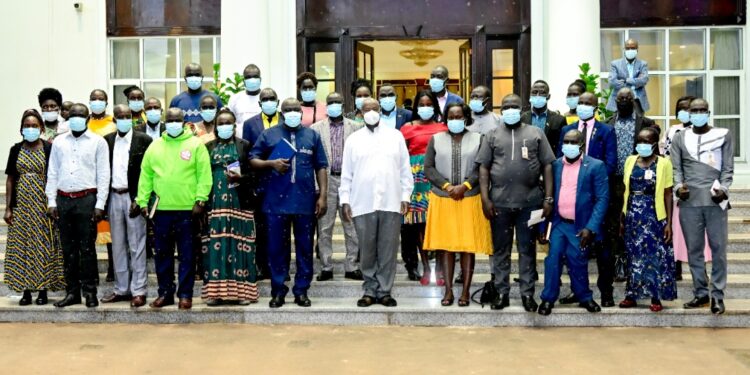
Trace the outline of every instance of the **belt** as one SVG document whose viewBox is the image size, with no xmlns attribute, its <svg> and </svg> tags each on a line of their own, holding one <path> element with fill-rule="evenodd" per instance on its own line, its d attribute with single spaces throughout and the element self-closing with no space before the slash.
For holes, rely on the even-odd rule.
<svg viewBox="0 0 750 375">
<path fill-rule="evenodd" d="M 339 171 L 340 172 L 335 172 L 331 171 L 330 174 L 333 176 L 341 176 L 341 172 Z"/>
<path fill-rule="evenodd" d="M 95 194 L 97 193 L 97 189 L 93 188 L 95 189 L 89 189 L 76 192 L 66 192 L 59 190 L 57 192 L 60 196 L 73 199 L 84 197 L 91 194 Z"/>
<path fill-rule="evenodd" d="M 115 188 L 110 189 L 115 193 L 120 195 L 125 194 L 129 192 L 129 190 L 130 189 L 126 188 L 119 189 Z"/>
<path fill-rule="evenodd" d="M 568 224 L 575 224 L 575 221 L 570 219 L 562 218 L 561 217 L 561 221 Z"/>
</svg>

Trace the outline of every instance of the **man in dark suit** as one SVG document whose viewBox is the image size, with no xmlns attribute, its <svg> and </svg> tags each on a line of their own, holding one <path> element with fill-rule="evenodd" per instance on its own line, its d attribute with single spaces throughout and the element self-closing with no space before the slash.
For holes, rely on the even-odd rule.
<svg viewBox="0 0 750 375">
<path fill-rule="evenodd" d="M 442 65 L 438 65 L 432 70 L 429 81 L 429 85 L 432 92 L 435 96 L 437 98 L 441 114 L 442 114 L 447 104 L 454 103 L 464 103 L 463 99 L 459 96 L 447 90 L 447 84 L 449 77 L 448 69 Z M 418 103 L 414 103 L 415 107 Z"/>
<path fill-rule="evenodd" d="M 567 125 L 565 118 L 557 112 L 549 110 L 547 106 L 547 102 L 550 97 L 550 89 L 548 84 L 543 80 L 536 80 L 532 86 L 530 94 L 530 99 L 531 109 L 522 114 L 521 121 L 524 123 L 530 124 L 539 128 L 544 132 L 555 154 L 559 154 L 557 150 L 562 128 Z"/>
<path fill-rule="evenodd" d="M 101 303 L 111 303 L 123 301 L 130 301 L 132 307 L 139 307 L 145 305 L 147 292 L 146 254 L 146 220 L 140 215 L 141 209 L 135 202 L 141 170 L 141 164 L 145 153 L 152 141 L 151 137 L 145 133 L 132 130 L 132 111 L 125 105 L 116 105 L 113 112 L 116 121 L 117 131 L 104 136 L 109 149 L 111 176 L 108 212 L 111 229 L 115 283 L 113 292 L 102 298 Z"/>
<path fill-rule="evenodd" d="M 646 61 L 637 58 L 638 46 L 638 42 L 633 39 L 628 39 L 625 43 L 624 57 L 616 60 L 611 63 L 609 76 L 608 77 L 609 87 L 612 91 L 606 108 L 611 111 L 616 111 L 615 97 L 621 88 L 628 87 L 634 91 L 635 99 L 635 111 L 642 114 L 648 111 L 650 107 L 647 95 L 646 86 L 649 80 L 648 65 Z"/>
<path fill-rule="evenodd" d="M 381 117 L 380 124 L 386 126 L 399 130 L 403 125 L 411 120 L 412 115 L 412 111 L 401 108 L 397 108 L 396 102 L 397 98 L 394 87 L 390 84 L 387 83 L 380 86 L 378 97 L 381 109 Z"/>
<path fill-rule="evenodd" d="M 607 209 L 608 199 L 608 188 L 606 167 L 602 161 L 581 154 L 584 143 L 583 134 L 575 128 L 564 134 L 562 150 L 564 156 L 556 160 L 552 164 L 554 179 L 554 193 L 555 209 L 553 214 L 549 253 L 545 260 L 545 286 L 540 298 L 542 302 L 538 310 L 539 315 L 549 315 L 559 295 L 563 260 L 565 258 L 571 282 L 571 287 L 578 297 L 580 306 L 593 313 L 601 311 L 600 307 L 593 299 L 588 280 L 588 260 L 586 253 L 589 246 L 593 244 L 594 240 L 602 238 L 601 226 Z"/>
<path fill-rule="evenodd" d="M 137 125 L 132 128 L 136 131 L 144 133 L 150 136 L 152 140 L 159 138 L 165 130 L 165 123 L 161 120 L 163 111 L 161 103 L 157 98 L 151 97 L 144 102 L 144 110 L 146 114 L 147 120 L 145 124 Z"/>
</svg>

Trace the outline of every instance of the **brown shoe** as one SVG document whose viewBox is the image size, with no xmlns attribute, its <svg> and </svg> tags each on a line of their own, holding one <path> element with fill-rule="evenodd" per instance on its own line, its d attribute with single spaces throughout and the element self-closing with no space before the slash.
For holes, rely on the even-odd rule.
<svg viewBox="0 0 750 375">
<path fill-rule="evenodd" d="M 148 305 L 152 308 L 160 308 L 174 304 L 174 299 L 171 297 L 160 296 L 150 304 Z"/>
<path fill-rule="evenodd" d="M 145 305 L 146 301 L 146 297 L 141 295 L 142 296 L 134 296 L 131 301 L 131 307 L 137 308 Z"/>
<path fill-rule="evenodd" d="M 133 297 L 129 294 L 125 295 L 119 295 L 114 293 L 110 293 L 110 294 L 100 299 L 100 302 L 105 303 L 113 303 L 127 301 L 131 301 Z"/>
<path fill-rule="evenodd" d="M 182 310 L 188 310 L 192 308 L 192 299 L 190 298 L 180 298 L 179 301 L 179 309 Z"/>
</svg>

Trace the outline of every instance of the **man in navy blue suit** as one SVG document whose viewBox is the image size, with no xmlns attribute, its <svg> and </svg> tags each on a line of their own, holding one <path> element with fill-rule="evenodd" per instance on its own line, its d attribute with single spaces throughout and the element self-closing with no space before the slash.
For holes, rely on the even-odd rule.
<svg viewBox="0 0 750 375">
<path fill-rule="evenodd" d="M 586 252 L 595 240 L 602 240 L 602 223 L 608 207 L 608 184 L 606 167 L 602 161 L 583 155 L 581 151 L 584 145 L 584 135 L 576 129 L 571 129 L 563 136 L 562 157 L 553 162 L 555 212 L 552 217 L 552 225 L 549 253 L 545 260 L 545 285 L 541 297 L 542 302 L 538 310 L 539 315 L 549 315 L 559 295 L 563 259 L 565 259 L 569 273 L 572 289 L 578 298 L 579 306 L 592 313 L 601 311 L 600 306 L 594 301 L 588 279 L 588 259 Z"/>
<path fill-rule="evenodd" d="M 443 113 L 447 104 L 454 103 L 464 103 L 463 99 L 459 96 L 448 91 L 446 86 L 449 78 L 449 73 L 447 68 L 442 65 L 438 65 L 431 72 L 429 83 L 430 89 L 437 98 L 441 113 Z"/>
<path fill-rule="evenodd" d="M 380 86 L 378 97 L 381 109 L 380 125 L 390 127 L 398 130 L 407 122 L 411 121 L 412 115 L 412 111 L 396 107 L 397 96 L 394 88 L 391 84 L 387 83 Z"/>
</svg>

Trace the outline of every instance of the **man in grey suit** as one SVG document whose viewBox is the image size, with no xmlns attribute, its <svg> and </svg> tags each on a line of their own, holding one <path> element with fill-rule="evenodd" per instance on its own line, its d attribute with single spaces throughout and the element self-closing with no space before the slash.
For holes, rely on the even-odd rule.
<svg viewBox="0 0 750 375">
<path fill-rule="evenodd" d="M 650 107 L 645 86 L 649 79 L 647 62 L 637 58 L 638 42 L 633 39 L 628 39 L 625 43 L 624 57 L 616 60 L 611 63 L 609 77 L 608 76 L 609 87 L 612 91 L 607 104 L 607 109 L 613 112 L 617 110 L 616 100 L 616 96 L 620 89 L 624 87 L 628 87 L 635 93 L 635 109 L 638 114 L 642 114 L 648 111 Z"/>
<path fill-rule="evenodd" d="M 343 220 L 343 214 L 339 206 L 339 190 L 341 179 L 341 169 L 345 139 L 363 126 L 343 116 L 343 97 L 340 93 L 334 92 L 327 95 L 327 118 L 313 124 L 311 128 L 320 134 L 330 167 L 328 171 L 328 211 L 318 220 L 318 237 L 319 253 L 322 266 L 321 272 L 317 279 L 319 281 L 325 281 L 333 279 L 332 249 L 332 235 L 337 212 Z M 363 279 L 358 263 L 358 240 L 353 222 L 342 220 L 344 230 L 346 251 L 345 272 L 345 278 L 357 280 Z"/>
</svg>

